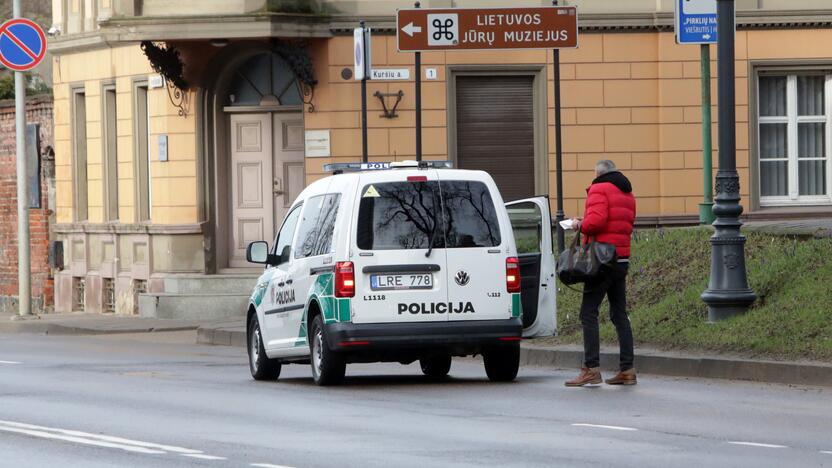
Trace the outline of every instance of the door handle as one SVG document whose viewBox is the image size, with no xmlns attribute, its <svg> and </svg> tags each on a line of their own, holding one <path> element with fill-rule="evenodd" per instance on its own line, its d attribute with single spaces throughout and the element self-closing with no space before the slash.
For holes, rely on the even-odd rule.
<svg viewBox="0 0 832 468">
<path fill-rule="evenodd" d="M 292 279 L 288 279 L 284 282 L 288 285 L 289 285 L 293 284 L 293 280 Z"/>
<path fill-rule="evenodd" d="M 284 194 L 285 192 L 284 188 L 283 187 L 283 180 L 277 177 L 273 179 L 273 192 L 275 196 L 279 196 Z"/>
</svg>

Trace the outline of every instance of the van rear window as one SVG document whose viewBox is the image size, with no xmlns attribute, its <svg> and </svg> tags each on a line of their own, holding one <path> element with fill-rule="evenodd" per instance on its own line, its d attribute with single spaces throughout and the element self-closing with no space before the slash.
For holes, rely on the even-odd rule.
<svg viewBox="0 0 832 468">
<path fill-rule="evenodd" d="M 471 181 L 429 181 L 425 182 L 394 182 L 370 184 L 362 188 L 358 217 L 356 238 L 358 248 L 365 250 L 424 249 L 432 244 L 434 248 L 494 247 L 501 243 L 500 231 L 495 208 L 487 186 L 481 182 Z"/>
</svg>

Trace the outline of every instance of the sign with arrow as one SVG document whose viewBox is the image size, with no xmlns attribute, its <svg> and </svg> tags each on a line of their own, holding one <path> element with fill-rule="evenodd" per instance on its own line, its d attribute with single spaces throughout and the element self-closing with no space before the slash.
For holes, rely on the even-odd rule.
<svg viewBox="0 0 832 468">
<path fill-rule="evenodd" d="M 539 7 L 533 8 L 440 9 L 403 9 L 397 11 L 397 28 L 398 50 L 402 52 L 411 52 L 437 50 L 530 49 L 576 48 L 578 38 L 577 7 Z"/>
<path fill-rule="evenodd" d="M 677 43 L 682 44 L 706 44 L 717 43 L 717 5 L 716 0 L 676 0 L 676 19 L 675 26 Z"/>
</svg>

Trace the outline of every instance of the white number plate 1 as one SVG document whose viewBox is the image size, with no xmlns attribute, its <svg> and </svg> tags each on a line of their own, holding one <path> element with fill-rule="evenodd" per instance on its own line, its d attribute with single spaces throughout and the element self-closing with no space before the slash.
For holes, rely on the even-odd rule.
<svg viewBox="0 0 832 468">
<path fill-rule="evenodd" d="M 433 285 L 432 278 L 432 274 L 427 273 L 421 274 L 375 274 L 370 277 L 372 290 L 384 290 L 431 289 Z"/>
</svg>

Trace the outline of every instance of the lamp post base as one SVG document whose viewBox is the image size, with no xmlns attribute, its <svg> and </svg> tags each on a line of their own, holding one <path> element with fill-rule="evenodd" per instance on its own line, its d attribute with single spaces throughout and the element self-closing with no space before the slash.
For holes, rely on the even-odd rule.
<svg viewBox="0 0 832 468">
<path fill-rule="evenodd" d="M 756 299 L 756 295 L 751 289 L 737 290 L 716 290 L 707 289 L 701 296 L 702 300 L 708 305 L 708 322 L 713 323 L 740 315 L 744 314 L 748 308 Z"/>
</svg>

